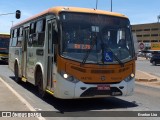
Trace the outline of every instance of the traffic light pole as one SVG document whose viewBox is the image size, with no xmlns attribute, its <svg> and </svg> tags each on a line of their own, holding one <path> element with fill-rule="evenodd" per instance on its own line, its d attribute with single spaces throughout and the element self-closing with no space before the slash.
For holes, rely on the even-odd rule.
<svg viewBox="0 0 160 120">
<path fill-rule="evenodd" d="M 7 15 L 14 14 L 16 13 L 7 13 L 3 14 L 0 14 L 0 16 Z"/>
<path fill-rule="evenodd" d="M 6 15 L 15 14 L 15 16 L 18 20 L 21 16 L 21 11 L 20 10 L 16 10 L 16 12 L 12 13 L 10 13 L 0 14 L 0 16 Z"/>
</svg>

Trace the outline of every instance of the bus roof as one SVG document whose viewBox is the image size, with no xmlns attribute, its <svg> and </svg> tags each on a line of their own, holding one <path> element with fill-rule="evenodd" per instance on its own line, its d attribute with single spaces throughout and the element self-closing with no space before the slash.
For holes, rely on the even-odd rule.
<svg viewBox="0 0 160 120">
<path fill-rule="evenodd" d="M 13 27 L 17 27 L 15 26 L 20 25 L 27 22 L 28 21 L 35 19 L 46 14 L 53 13 L 57 15 L 61 12 L 63 11 L 72 12 L 88 13 L 97 14 L 107 15 L 120 17 L 127 18 L 125 15 L 118 13 L 101 10 L 88 8 L 71 7 L 57 6 L 58 7 L 49 8 L 49 9 L 42 12 L 27 19 L 19 23 L 14 25 Z"/>
</svg>

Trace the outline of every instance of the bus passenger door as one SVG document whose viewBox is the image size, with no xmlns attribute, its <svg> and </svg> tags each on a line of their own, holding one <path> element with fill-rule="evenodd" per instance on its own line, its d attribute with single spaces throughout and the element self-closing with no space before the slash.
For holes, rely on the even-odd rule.
<svg viewBox="0 0 160 120">
<path fill-rule="evenodd" d="M 25 79 L 27 76 L 27 43 L 29 35 L 29 27 L 26 28 L 25 27 L 23 31 L 24 33 L 24 38 L 22 42 L 22 66 L 21 64 L 22 69 L 21 67 L 22 73 L 22 78 L 23 76 L 22 81 L 24 77 Z"/>
<path fill-rule="evenodd" d="M 54 73 L 55 66 L 54 59 L 54 49 L 53 38 L 51 37 L 55 37 L 51 34 L 53 34 L 53 30 L 55 27 L 55 21 L 53 18 L 52 20 L 48 20 L 47 23 L 47 38 L 48 44 L 47 42 L 48 46 L 48 50 L 47 61 L 47 89 L 53 91 L 54 91 L 54 87 L 53 83 L 55 71 Z"/>
</svg>

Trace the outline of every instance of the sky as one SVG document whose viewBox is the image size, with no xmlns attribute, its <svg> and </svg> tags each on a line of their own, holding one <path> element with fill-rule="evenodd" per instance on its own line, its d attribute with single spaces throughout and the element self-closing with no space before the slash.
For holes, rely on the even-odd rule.
<svg viewBox="0 0 160 120">
<path fill-rule="evenodd" d="M 0 0 L 0 29 L 0 33 L 9 33 L 12 25 L 17 23 L 21 21 L 47 9 L 56 6 L 72 6 L 77 7 L 92 8 L 96 8 L 96 0 Z M 160 15 L 160 0 L 112 0 L 112 10 L 113 12 L 117 12 L 125 15 L 129 18 L 132 25 L 135 24 L 140 24 L 158 22 L 157 16 Z M 111 10 L 111 0 L 98 0 L 98 9 L 109 11 Z M 18 19 L 15 18 L 15 14 L 5 15 L 1 15 L 2 14 L 11 13 L 15 13 L 17 9 L 21 11 L 21 17 L 22 18 Z"/>
</svg>

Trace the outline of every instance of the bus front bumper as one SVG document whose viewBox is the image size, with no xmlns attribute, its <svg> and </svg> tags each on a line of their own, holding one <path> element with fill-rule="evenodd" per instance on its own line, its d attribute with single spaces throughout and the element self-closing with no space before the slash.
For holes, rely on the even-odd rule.
<svg viewBox="0 0 160 120">
<path fill-rule="evenodd" d="M 70 99 L 87 98 L 96 98 L 112 96 L 128 96 L 133 94 L 134 92 L 135 82 L 135 78 L 133 78 L 129 81 L 127 82 L 124 80 L 119 83 L 115 84 L 102 84 L 109 86 L 109 89 L 105 90 L 99 90 L 98 87 L 99 85 L 103 85 L 101 84 L 86 84 L 80 81 L 77 83 L 72 83 L 63 79 L 63 78 L 59 76 L 60 79 L 59 80 L 55 86 L 54 96 L 58 98 L 65 99 Z"/>
<path fill-rule="evenodd" d="M 135 78 L 134 78 L 128 82 L 124 81 L 124 80 L 117 84 L 109 84 L 105 85 L 110 87 L 109 88 L 100 90 L 98 89 L 98 85 L 96 84 L 85 84 L 81 82 L 81 83 L 76 84 L 75 91 L 75 96 L 73 97 L 78 98 L 87 98 L 98 97 L 96 98 L 101 97 L 116 96 L 128 96 L 133 95 L 134 91 L 135 82 L 134 84 Z"/>
</svg>

